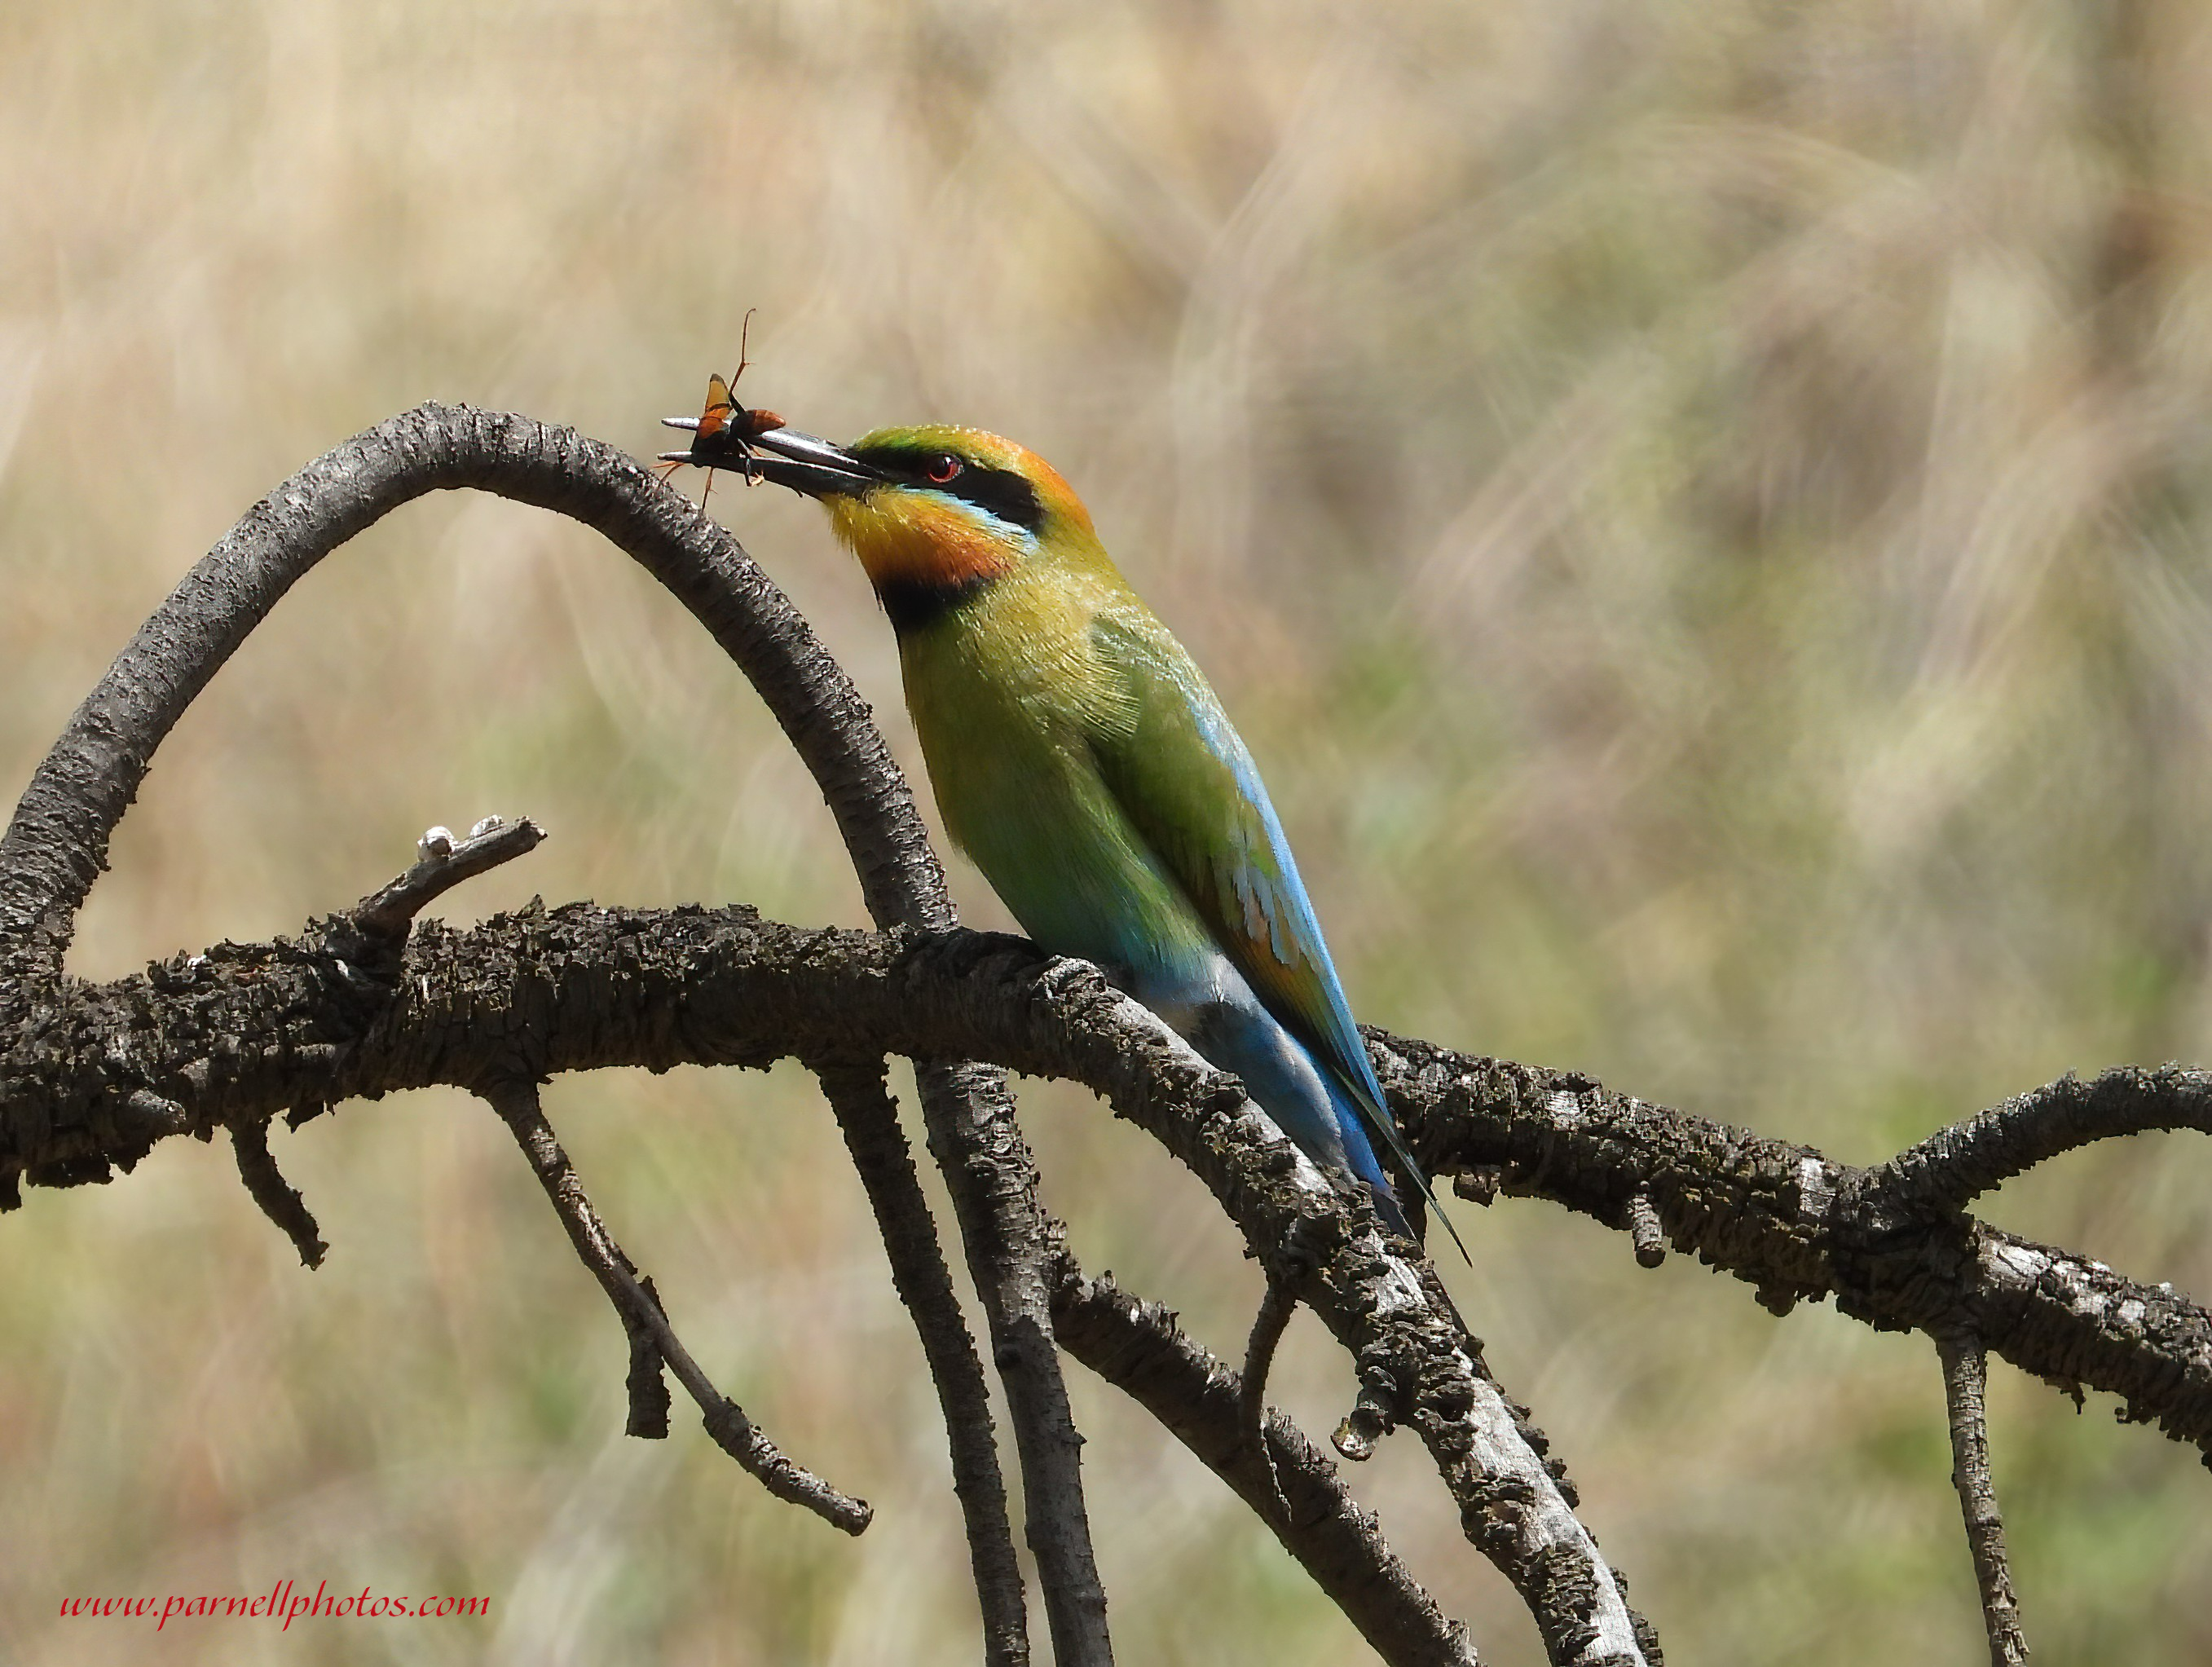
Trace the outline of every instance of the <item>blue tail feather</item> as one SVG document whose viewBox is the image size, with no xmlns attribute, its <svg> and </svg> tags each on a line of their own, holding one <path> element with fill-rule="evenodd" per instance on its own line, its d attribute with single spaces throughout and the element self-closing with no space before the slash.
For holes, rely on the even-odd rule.
<svg viewBox="0 0 2212 1667">
<path fill-rule="evenodd" d="M 1304 1153 L 1322 1168 L 1349 1172 L 1367 1186 L 1386 1225 L 1410 1239 L 1415 1236 L 1388 1175 L 1379 1162 L 1360 1113 L 1346 1091 L 1319 1067 L 1308 1050 L 1247 991 L 1229 991 L 1194 1008 L 1177 1003 L 1161 1003 L 1176 1025 L 1209 1062 L 1241 1077 L 1253 1099 Z"/>
</svg>

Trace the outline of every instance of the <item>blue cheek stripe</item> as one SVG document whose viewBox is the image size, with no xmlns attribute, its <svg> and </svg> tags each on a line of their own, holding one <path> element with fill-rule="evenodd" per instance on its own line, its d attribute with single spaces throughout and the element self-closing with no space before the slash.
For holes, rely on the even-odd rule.
<svg viewBox="0 0 2212 1667">
<path fill-rule="evenodd" d="M 1036 533 L 998 516 L 981 505 L 948 490 L 929 487 L 902 488 L 933 499 L 959 513 L 981 532 L 1026 557 L 1036 557 L 1042 549 Z"/>
</svg>

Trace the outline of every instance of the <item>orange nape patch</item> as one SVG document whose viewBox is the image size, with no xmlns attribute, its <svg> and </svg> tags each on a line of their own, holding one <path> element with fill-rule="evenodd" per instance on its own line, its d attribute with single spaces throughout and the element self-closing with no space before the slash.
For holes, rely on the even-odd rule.
<svg viewBox="0 0 2212 1667">
<path fill-rule="evenodd" d="M 1064 477 L 1041 456 L 1016 442 L 979 431 L 970 431 L 996 448 L 998 455 L 992 457 L 985 447 L 985 461 L 1022 475 L 1033 484 L 1049 514 L 1085 536 L 1095 536 L 1089 512 Z"/>
<path fill-rule="evenodd" d="M 933 494 L 878 490 L 862 496 L 825 499 L 835 532 L 854 552 L 875 587 L 901 584 L 944 589 L 995 577 L 1014 568 L 1024 551 L 1020 537 L 986 520 L 982 513 Z"/>
</svg>

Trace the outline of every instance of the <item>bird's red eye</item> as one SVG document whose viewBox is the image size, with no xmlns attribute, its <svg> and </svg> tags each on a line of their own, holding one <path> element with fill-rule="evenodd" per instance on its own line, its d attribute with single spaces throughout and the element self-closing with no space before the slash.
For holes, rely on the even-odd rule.
<svg viewBox="0 0 2212 1667">
<path fill-rule="evenodd" d="M 925 465 L 925 472 L 927 479 L 935 484 L 948 484 L 962 473 L 963 466 L 960 459 L 948 453 L 939 453 L 929 457 Z"/>
</svg>

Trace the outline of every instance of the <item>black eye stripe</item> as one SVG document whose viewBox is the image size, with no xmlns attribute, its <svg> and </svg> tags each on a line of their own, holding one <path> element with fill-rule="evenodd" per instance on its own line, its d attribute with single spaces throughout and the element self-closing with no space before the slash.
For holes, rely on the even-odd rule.
<svg viewBox="0 0 2212 1667">
<path fill-rule="evenodd" d="M 1043 508 L 1030 482 L 1012 471 L 979 468 L 972 465 L 942 490 L 973 502 L 1002 520 L 1033 533 L 1040 529 L 1043 518 Z"/>
<path fill-rule="evenodd" d="M 855 456 L 919 487 L 963 499 L 1012 526 L 1034 534 L 1041 529 L 1045 511 L 1032 484 L 1015 471 L 990 467 L 940 448 L 872 447 L 854 452 Z M 957 457 L 963 467 L 951 482 L 939 483 L 929 478 L 930 462 L 948 455 Z"/>
</svg>

